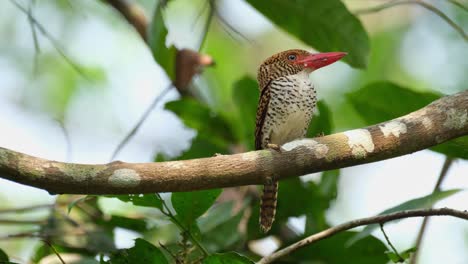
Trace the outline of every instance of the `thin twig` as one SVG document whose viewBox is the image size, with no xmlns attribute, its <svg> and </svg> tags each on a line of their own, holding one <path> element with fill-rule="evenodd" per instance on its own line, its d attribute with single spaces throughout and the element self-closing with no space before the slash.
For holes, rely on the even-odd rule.
<svg viewBox="0 0 468 264">
<path fill-rule="evenodd" d="M 437 15 L 445 21 L 462 36 L 465 41 L 468 41 L 468 36 L 463 29 L 459 26 L 451 19 L 440 10 L 434 6 L 421 0 L 405 0 L 401 1 L 394 1 L 385 3 L 378 6 L 369 8 L 361 9 L 354 11 L 354 14 L 359 15 L 363 15 L 377 12 L 396 6 L 400 5 L 415 4 L 419 5 L 431 11 Z"/>
<path fill-rule="evenodd" d="M 255 42 L 246 36 L 241 32 L 238 30 L 228 21 L 221 15 L 218 9 L 215 9 L 215 13 L 221 24 L 221 25 L 228 35 L 235 40 L 239 41 L 232 35 L 231 31 L 235 33 L 235 34 L 239 36 L 243 39 L 252 44 L 255 44 Z"/>
<path fill-rule="evenodd" d="M 114 160 L 117 155 L 128 142 L 131 139 L 141 126 L 148 117 L 154 108 L 163 98 L 172 88 L 172 83 L 171 83 L 158 95 L 156 97 L 140 118 L 136 125 L 133 128 L 118 145 L 114 151 L 113 151 L 110 161 Z"/>
<path fill-rule="evenodd" d="M 360 226 L 372 224 L 377 224 L 405 218 L 429 216 L 451 216 L 463 219 L 468 220 L 468 211 L 461 211 L 448 208 L 440 208 L 438 209 L 425 209 L 409 210 L 392 213 L 354 220 L 329 228 L 299 241 L 283 249 L 277 251 L 270 255 L 266 256 L 259 261 L 258 264 L 264 264 L 271 263 L 305 246 L 310 245 L 324 239 L 335 235 L 341 232 Z"/>
<path fill-rule="evenodd" d="M 200 9 L 200 10 L 194 20 L 194 22 L 191 27 L 192 31 L 194 30 L 196 25 L 197 25 L 199 20 L 203 14 L 206 8 L 209 7 L 209 0 L 208 0 L 204 2 Z"/>
<path fill-rule="evenodd" d="M 29 5 L 28 6 L 28 20 L 33 38 L 34 48 L 35 51 L 34 56 L 33 70 L 34 74 L 38 74 L 38 61 L 40 50 L 40 45 L 38 39 L 36 28 L 36 27 L 32 19 L 32 10 L 34 6 L 36 1 L 35 0 L 31 0 Z"/>
<path fill-rule="evenodd" d="M 400 262 L 404 261 L 404 260 L 398 252 L 394 246 L 391 242 L 384 229 L 384 225 L 383 223 L 379 223 L 380 229 L 384 236 L 386 241 L 395 254 L 398 258 L 399 263 Z"/>
<path fill-rule="evenodd" d="M 211 24 L 214 12 L 215 4 L 212 0 L 207 0 L 209 4 L 208 9 L 209 10 L 207 18 L 203 29 L 199 43 L 198 48 L 199 52 L 201 50 L 207 37 L 208 32 Z"/>
<path fill-rule="evenodd" d="M 415 245 L 416 251 L 413 253 L 409 263 L 412 264 L 417 263 L 417 259 L 419 254 L 426 228 L 428 224 L 429 220 L 430 217 L 424 217 L 423 221 L 420 228 L 416 241 Z M 447 156 L 445 160 L 440 173 L 436 184 L 432 192 L 433 194 L 436 192 L 440 191 L 440 187 L 442 183 L 446 177 L 448 171 L 454 160 L 452 157 Z"/>
<path fill-rule="evenodd" d="M 60 260 L 62 264 L 66 264 L 64 260 L 62 258 L 58 252 L 53 246 L 50 242 L 44 239 L 43 241 L 42 239 L 43 242 L 49 246 Z"/>
<path fill-rule="evenodd" d="M 456 0 L 447 0 L 447 1 L 460 8 L 467 12 L 468 12 L 468 7 L 464 5 L 460 2 Z"/>
<path fill-rule="evenodd" d="M 67 129 L 66 128 L 64 123 L 63 120 L 57 120 L 59 119 L 55 120 L 58 122 L 59 126 L 60 127 L 63 134 L 66 145 L 66 149 L 65 160 L 71 162 L 72 154 L 72 149 L 71 140 Z"/>
<path fill-rule="evenodd" d="M 88 80 L 90 80 L 90 79 L 83 71 L 80 66 L 79 66 L 70 58 L 68 56 L 62 48 L 61 48 L 59 43 L 46 29 L 26 8 L 21 5 L 15 0 L 10 0 L 10 2 L 14 5 L 21 11 L 27 15 L 29 20 L 33 22 L 36 27 L 42 34 L 45 37 L 52 43 L 52 45 L 55 49 L 66 62 L 79 74 L 84 78 Z"/>
</svg>

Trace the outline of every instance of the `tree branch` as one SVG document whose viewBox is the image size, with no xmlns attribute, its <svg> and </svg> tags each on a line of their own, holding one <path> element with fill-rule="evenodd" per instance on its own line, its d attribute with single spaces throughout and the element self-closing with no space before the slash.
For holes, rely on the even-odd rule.
<svg viewBox="0 0 468 264">
<path fill-rule="evenodd" d="M 409 264 L 413 264 L 417 263 L 417 261 L 421 246 L 429 220 L 429 217 L 424 217 L 423 221 L 420 228 L 416 241 L 415 246 L 416 250 L 412 256 L 409 262 Z M 446 157 L 437 181 L 435 186 L 432 192 L 433 194 L 439 191 L 442 184 L 447 175 L 447 173 L 454 160 L 452 157 Z"/>
<path fill-rule="evenodd" d="M 137 31 L 143 40 L 147 43 L 147 34 L 148 20 L 142 8 L 138 4 L 132 3 L 127 0 L 102 0 L 107 3 L 117 10 Z"/>
<path fill-rule="evenodd" d="M 465 41 L 468 41 L 468 36 L 465 32 L 462 27 L 458 25 L 444 13 L 436 7 L 432 5 L 421 0 L 404 0 L 400 1 L 397 0 L 393 1 L 387 2 L 375 7 L 368 8 L 357 10 L 353 14 L 359 15 L 363 15 L 367 14 L 381 11 L 388 8 L 400 5 L 414 4 L 419 5 L 423 7 L 432 12 L 441 18 L 450 26 L 455 30 L 462 36 Z"/>
<path fill-rule="evenodd" d="M 444 97 L 419 110 L 399 118 L 376 125 L 312 139 L 302 139 L 285 144 L 281 153 L 275 151 L 263 150 L 231 155 L 222 155 L 214 157 L 181 161 L 150 163 L 128 163 L 117 161 L 106 164 L 94 165 L 67 163 L 38 158 L 0 147 L 0 177 L 16 182 L 44 189 L 51 193 L 88 194 L 121 194 L 188 191 L 256 184 L 263 184 L 266 178 L 284 179 L 321 171 L 358 165 L 387 159 L 415 152 L 461 136 L 468 135 L 468 90 L 457 94 Z"/>
<path fill-rule="evenodd" d="M 440 208 L 438 209 L 427 209 L 409 210 L 371 217 L 354 220 L 334 227 L 329 228 L 299 241 L 287 247 L 261 259 L 257 264 L 264 264 L 271 263 L 280 258 L 285 256 L 302 247 L 309 245 L 347 230 L 360 226 L 372 224 L 381 224 L 398 219 L 414 217 L 433 216 L 451 216 L 463 219 L 468 220 L 468 211 L 462 211 L 446 208 Z"/>
</svg>

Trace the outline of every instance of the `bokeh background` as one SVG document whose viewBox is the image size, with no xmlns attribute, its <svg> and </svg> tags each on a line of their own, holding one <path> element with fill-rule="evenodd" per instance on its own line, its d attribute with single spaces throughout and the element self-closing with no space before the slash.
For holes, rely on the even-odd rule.
<svg viewBox="0 0 468 264">
<path fill-rule="evenodd" d="M 107 163 L 115 147 L 137 121 L 152 101 L 170 82 L 162 68 L 154 61 L 151 52 L 132 27 L 113 9 L 101 1 L 90 0 L 76 1 L 35 1 L 33 14 L 55 40 L 55 44 L 38 31 L 39 52 L 35 48 L 32 31 L 27 16 L 8 0 L 0 1 L 0 146 L 44 158 L 79 163 Z M 439 17 L 418 5 L 403 5 L 378 12 L 358 16 L 369 35 L 371 47 L 370 59 L 367 69 L 354 69 L 342 61 L 312 73 L 311 78 L 318 90 L 318 95 L 330 108 L 335 132 L 366 126 L 365 122 L 347 99 L 347 94 L 373 81 L 387 80 L 416 91 L 435 91 L 446 95 L 468 89 L 468 43 Z M 246 76 L 255 78 L 256 69 L 263 59 L 276 52 L 292 48 L 312 49 L 275 25 L 243 0 L 219 0 L 217 4 L 218 11 L 211 24 L 202 51 L 215 59 L 217 66 L 208 68 L 193 80 L 193 87 L 211 109 L 221 109 L 227 113 L 237 111 L 232 97 L 234 84 Z M 342 169 L 338 185 L 338 196 L 326 213 L 328 222 L 333 225 L 357 218 L 370 216 L 408 200 L 430 194 L 438 178 L 445 156 L 436 152 L 425 150 L 398 158 L 371 164 Z M 132 162 L 152 162 L 158 154 L 168 158 L 178 156 L 190 147 L 198 131 L 186 126 L 174 112 L 166 110 L 163 105 L 180 97 L 174 88 L 160 102 L 117 159 Z M 420 263 L 468 263 L 468 222 L 448 217 L 439 217 L 431 219 L 421 250 Z M 167 43 L 180 48 L 198 49 L 207 13 L 204 0 L 175 0 L 168 5 L 164 18 L 169 32 Z M 0 209 L 53 203 L 57 197 L 44 191 L 0 179 Z M 35 225 L 0 225 L 0 246 L 14 262 L 27 263 L 40 242 L 37 238 L 5 238 L 10 235 L 34 229 Z M 386 230 L 397 249 L 404 250 L 413 247 L 422 219 L 411 219 L 386 225 Z M 468 161 L 457 159 L 452 165 L 443 184 L 442 189 L 468 189 Z M 428 1 L 449 16 L 464 29 L 468 29 L 468 12 L 443 0 Z M 100 208 L 107 214 L 121 214 L 141 210 L 111 198 L 99 200 Z M 467 210 L 468 192 L 462 191 L 435 204 L 462 210 Z M 115 233 L 117 248 L 131 247 L 138 234 L 119 228 Z M 351 12 L 380 4 L 385 1 L 373 0 L 344 0 L 345 5 Z M 279 245 L 271 238 L 257 243 L 256 250 L 261 254 L 269 253 Z M 40 219 L 47 216 L 48 210 L 40 210 L 32 213 L 4 215 L 20 219 Z M 304 231 L 305 216 L 290 218 L 290 223 L 299 233 Z M 157 1 L 139 0 L 149 18 Z M 384 241 L 380 231 L 374 231 L 375 236 Z M 18 1 L 24 6 L 30 5 L 30 1 Z"/>
</svg>

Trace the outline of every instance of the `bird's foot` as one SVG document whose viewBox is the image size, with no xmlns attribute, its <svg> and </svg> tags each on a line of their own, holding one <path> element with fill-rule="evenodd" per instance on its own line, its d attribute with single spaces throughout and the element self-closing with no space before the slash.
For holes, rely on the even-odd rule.
<svg viewBox="0 0 468 264">
<path fill-rule="evenodd" d="M 224 155 L 220 153 L 215 153 L 213 156 L 216 157 Z"/>
<path fill-rule="evenodd" d="M 267 146 L 268 149 L 272 149 L 278 152 L 281 152 L 281 147 L 279 145 L 275 144 L 268 143 Z"/>
</svg>

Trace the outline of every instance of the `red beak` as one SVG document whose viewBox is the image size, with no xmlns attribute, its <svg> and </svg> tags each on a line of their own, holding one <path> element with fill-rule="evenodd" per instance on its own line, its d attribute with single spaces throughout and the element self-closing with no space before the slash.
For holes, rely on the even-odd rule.
<svg viewBox="0 0 468 264">
<path fill-rule="evenodd" d="M 326 53 L 322 53 L 310 54 L 298 59 L 296 62 L 298 64 L 302 64 L 306 68 L 314 69 L 315 70 L 331 64 L 339 60 L 348 54 L 345 52 L 328 52 Z"/>
</svg>

